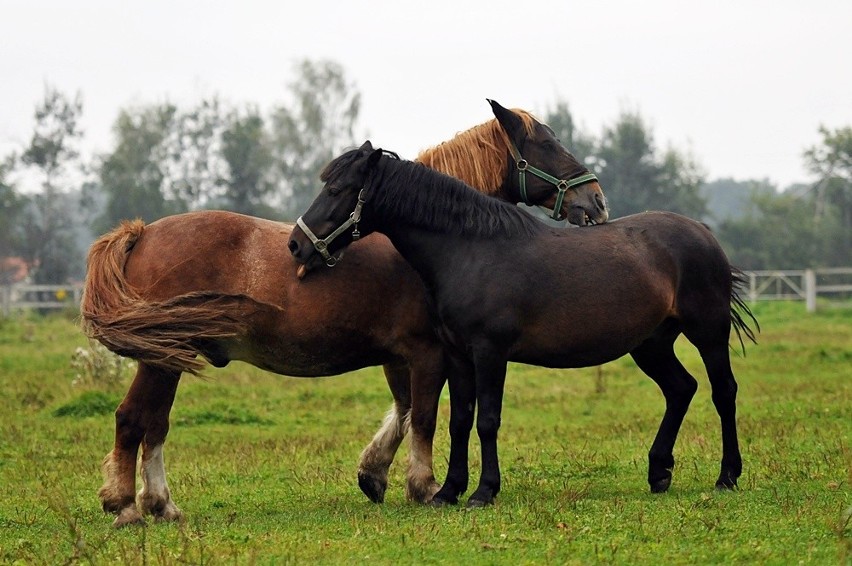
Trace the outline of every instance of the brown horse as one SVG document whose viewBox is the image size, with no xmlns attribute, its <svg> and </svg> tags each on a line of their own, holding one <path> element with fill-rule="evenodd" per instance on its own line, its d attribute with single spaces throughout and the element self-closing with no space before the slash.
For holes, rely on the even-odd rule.
<svg viewBox="0 0 852 566">
<path fill-rule="evenodd" d="M 334 375 L 368 366 L 382 364 L 395 402 L 384 423 L 362 455 L 358 472 L 360 488 L 374 501 L 383 501 L 389 467 L 410 423 L 412 436 L 406 491 L 409 498 L 426 503 L 438 489 L 432 473 L 432 443 L 439 392 L 446 376 L 446 355 L 431 326 L 422 283 L 385 237 L 375 234 L 352 246 L 341 266 L 316 274 L 309 287 L 298 283 L 296 262 L 285 252 L 292 225 L 220 211 L 204 211 L 163 218 L 147 226 L 140 221 L 126 222 L 94 243 L 88 257 L 88 270 L 81 310 L 85 332 L 115 352 L 139 361 L 134 381 L 116 412 L 115 445 L 102 464 L 105 482 L 99 493 L 104 510 L 117 514 L 114 526 L 142 522 L 145 512 L 164 520 L 177 520 L 182 514 L 169 495 L 162 450 L 169 428 L 169 415 L 182 372 L 197 373 L 204 365 L 199 355 L 219 368 L 236 359 L 279 374 L 303 377 Z M 601 188 L 584 167 L 558 143 L 550 129 L 522 110 L 510 111 L 491 101 L 495 118 L 421 154 L 420 162 L 460 178 L 487 193 L 515 203 L 522 200 L 555 208 L 554 215 L 568 217 L 573 223 L 606 222 L 607 214 Z M 142 488 L 136 496 L 135 469 L 140 443 Z M 565 182 L 542 173 L 531 164 L 559 175 Z"/>
<path fill-rule="evenodd" d="M 297 260 L 309 269 L 317 263 L 316 234 L 337 234 L 330 251 L 340 251 L 354 240 L 353 225 L 360 234 L 384 233 L 419 275 L 428 291 L 433 322 L 449 353 L 473 371 L 449 373 L 451 404 L 450 430 L 451 448 L 447 478 L 432 502 L 455 503 L 468 486 L 468 444 L 476 406 L 476 426 L 481 446 L 482 468 L 479 485 L 469 499 L 468 506 L 490 505 L 500 488 L 497 440 L 508 360 L 560 369 L 598 365 L 629 353 L 640 368 L 659 385 L 666 399 L 666 411 L 649 453 L 648 483 L 654 493 L 668 490 L 672 477 L 674 441 L 698 384 L 675 356 L 673 344 L 681 333 L 699 350 L 706 368 L 721 425 L 722 455 L 717 488 L 734 488 L 742 470 L 735 419 L 737 386 L 730 364 L 728 345 L 732 328 L 754 338 L 741 313 L 751 314 L 736 293 L 743 280 L 706 226 L 674 213 L 646 212 L 583 230 L 553 230 L 516 207 L 473 191 L 462 182 L 415 163 L 388 156 L 368 143 L 333 160 L 321 175 L 326 187 L 298 222 L 288 245 Z M 302 284 L 312 287 L 312 276 Z"/>
</svg>

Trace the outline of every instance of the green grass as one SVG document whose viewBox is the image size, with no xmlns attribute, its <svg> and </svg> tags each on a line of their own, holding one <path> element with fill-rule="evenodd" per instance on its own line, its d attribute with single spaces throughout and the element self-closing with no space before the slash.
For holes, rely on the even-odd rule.
<svg viewBox="0 0 852 566">
<path fill-rule="evenodd" d="M 133 375 L 129 372 L 122 387 L 101 391 L 72 385 L 76 371 L 70 362 L 76 348 L 88 346 L 69 316 L 0 319 L 0 563 L 251 564 L 314 563 L 433 564 L 710 564 L 715 563 L 852 564 L 852 475 L 852 310 L 832 309 L 808 315 L 800 303 L 758 305 L 755 309 L 763 328 L 759 344 L 733 360 L 740 387 L 738 421 L 745 469 L 737 492 L 714 491 L 720 453 L 719 427 L 703 368 L 692 346 L 678 344 L 684 362 L 701 384 L 675 447 L 676 469 L 670 493 L 652 496 L 646 487 L 646 455 L 664 408 L 658 388 L 626 357 L 597 369 L 559 371 L 512 364 L 508 375 L 500 442 L 503 488 L 494 507 L 478 510 L 425 508 L 404 501 L 404 447 L 392 468 L 386 503 L 374 506 L 360 493 L 355 480 L 356 461 L 391 403 L 381 372 L 374 368 L 335 378 L 303 380 L 272 375 L 240 363 L 208 372 L 206 379 L 185 377 L 178 392 L 165 454 L 171 491 L 187 518 L 182 524 L 158 524 L 115 530 L 99 506 L 100 462 L 113 443 L 113 410 Z M 448 402 L 441 404 L 436 450 L 436 471 L 440 479 L 446 471 Z M 474 480 L 479 472 L 478 442 L 470 445 Z"/>
</svg>

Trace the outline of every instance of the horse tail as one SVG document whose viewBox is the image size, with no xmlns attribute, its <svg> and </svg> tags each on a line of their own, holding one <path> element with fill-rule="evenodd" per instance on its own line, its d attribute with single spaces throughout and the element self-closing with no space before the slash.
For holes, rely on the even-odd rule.
<svg viewBox="0 0 852 566">
<path fill-rule="evenodd" d="M 744 355 L 745 353 L 744 337 L 748 339 L 753 343 L 757 343 L 755 330 L 760 333 L 760 327 L 759 323 L 747 304 L 740 295 L 740 291 L 745 288 L 747 281 L 745 274 L 739 268 L 731 267 L 732 284 L 731 291 L 731 319 L 732 325 L 735 330 Z M 755 329 L 750 328 L 747 318 L 753 322 Z"/>
<path fill-rule="evenodd" d="M 224 302 L 245 297 L 199 292 L 180 295 L 168 300 L 159 302 L 145 300 L 127 281 L 124 270 L 128 258 L 145 227 L 144 221 L 123 221 L 116 229 L 100 238 L 91 246 L 87 260 L 87 271 L 81 303 L 81 325 L 87 337 L 97 340 L 112 352 L 159 368 L 197 374 L 206 364 L 196 356 L 201 353 L 199 347 L 212 341 L 232 337 L 245 332 L 245 325 L 239 318 L 226 314 Z"/>
</svg>

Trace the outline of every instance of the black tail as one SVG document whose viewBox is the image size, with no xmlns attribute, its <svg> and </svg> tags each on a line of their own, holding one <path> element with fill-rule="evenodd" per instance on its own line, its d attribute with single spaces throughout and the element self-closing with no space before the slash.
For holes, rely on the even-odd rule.
<svg viewBox="0 0 852 566">
<path fill-rule="evenodd" d="M 731 267 L 732 282 L 731 297 L 731 319 L 732 325 L 736 333 L 744 355 L 745 355 L 744 335 L 748 339 L 753 343 L 757 343 L 755 330 L 750 327 L 746 319 L 749 318 L 753 322 L 757 332 L 760 332 L 760 325 L 748 306 L 740 295 L 740 291 L 746 286 L 747 280 L 744 273 L 739 268 Z"/>
</svg>

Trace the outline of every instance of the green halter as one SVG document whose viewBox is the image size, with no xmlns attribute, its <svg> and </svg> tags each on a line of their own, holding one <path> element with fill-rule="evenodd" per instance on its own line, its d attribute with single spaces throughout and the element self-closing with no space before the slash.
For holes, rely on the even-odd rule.
<svg viewBox="0 0 852 566">
<path fill-rule="evenodd" d="M 529 202 L 526 187 L 526 172 L 528 171 L 534 175 L 554 185 L 557 192 L 556 202 L 552 211 L 540 205 L 543 209 L 551 212 L 550 218 L 558 221 L 561 220 L 560 215 L 561 207 L 566 193 L 568 189 L 593 181 L 598 181 L 597 177 L 592 173 L 587 173 L 568 180 L 559 179 L 529 164 L 521 155 L 514 143 L 510 141 L 510 150 L 519 172 L 519 185 L 521 198 L 526 205 L 534 206 Z"/>
</svg>

